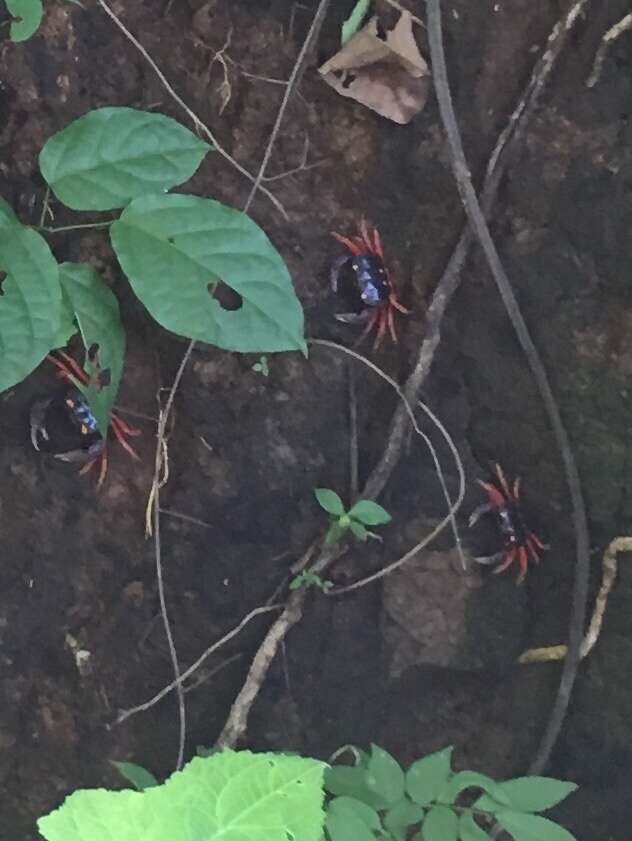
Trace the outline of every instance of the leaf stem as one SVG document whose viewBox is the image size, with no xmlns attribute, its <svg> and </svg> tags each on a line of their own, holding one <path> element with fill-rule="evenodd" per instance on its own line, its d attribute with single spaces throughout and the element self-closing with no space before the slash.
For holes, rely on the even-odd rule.
<svg viewBox="0 0 632 841">
<path fill-rule="evenodd" d="M 58 233 L 82 229 L 101 228 L 110 226 L 117 220 L 108 220 L 110 221 L 87 223 L 83 223 L 65 226 L 55 227 L 48 227 L 42 225 L 34 226 L 37 230 L 47 233 Z"/>
</svg>

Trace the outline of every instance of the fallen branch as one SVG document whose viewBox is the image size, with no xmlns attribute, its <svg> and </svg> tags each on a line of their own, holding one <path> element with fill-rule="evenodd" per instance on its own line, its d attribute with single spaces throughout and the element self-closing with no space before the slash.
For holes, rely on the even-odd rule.
<svg viewBox="0 0 632 841">
<path fill-rule="evenodd" d="M 562 457 L 573 508 L 577 557 L 567 656 L 555 703 L 544 735 L 530 769 L 530 773 L 540 773 L 547 763 L 564 719 L 577 672 L 586 610 L 589 570 L 589 537 L 585 510 L 578 473 L 566 430 L 563 423 L 542 362 L 527 327 L 491 236 L 471 180 L 454 111 L 447 73 L 443 43 L 440 0 L 426 0 L 429 48 L 436 94 L 442 120 L 447 137 L 454 176 L 471 226 L 482 248 L 502 299 L 534 378 L 550 421 Z"/>
<path fill-rule="evenodd" d="M 209 657 L 239 634 L 244 627 L 255 617 L 272 611 L 279 610 L 281 606 L 277 605 L 271 605 L 256 608 L 244 617 L 238 625 L 206 649 L 198 659 L 175 679 L 147 701 L 134 707 L 121 711 L 111 726 L 116 726 L 136 714 L 147 711 L 172 691 L 177 688 L 182 688 L 182 684 L 198 670 Z"/>
<path fill-rule="evenodd" d="M 243 686 L 233 704 L 223 729 L 214 746 L 216 750 L 235 746 L 246 732 L 250 710 L 262 686 L 279 647 L 289 632 L 301 619 L 307 591 L 304 587 L 291 593 L 285 610 L 269 629 L 255 657 Z M 436 454 L 426 435 L 418 426 L 412 406 L 407 401 L 398 384 L 374 363 L 352 350 L 331 341 L 311 339 L 310 344 L 324 346 L 344 353 L 360 361 L 386 381 L 395 391 L 405 405 L 405 410 L 416 432 L 424 438 L 436 459 Z M 461 487 L 458 500 L 453 506 L 448 495 L 449 512 L 440 525 L 403 559 L 398 562 L 400 566 L 439 534 L 450 522 L 454 523 L 454 515 L 461 502 L 465 487 L 465 477 L 458 453 L 444 429 L 440 427 L 450 444 L 457 461 Z M 322 547 L 320 556 L 309 567 L 312 572 L 323 575 L 344 550 L 343 546 Z M 316 547 L 311 546 L 300 561 L 305 565 Z M 354 589 L 370 581 L 361 581 L 348 589 Z M 445 483 L 439 466 L 439 477 L 445 490 Z M 347 591 L 342 589 L 330 592 L 334 594 Z M 296 565 L 291 571 L 298 572 Z M 378 577 L 388 572 L 381 572 Z M 460 549 L 457 533 L 457 544 Z"/>
</svg>

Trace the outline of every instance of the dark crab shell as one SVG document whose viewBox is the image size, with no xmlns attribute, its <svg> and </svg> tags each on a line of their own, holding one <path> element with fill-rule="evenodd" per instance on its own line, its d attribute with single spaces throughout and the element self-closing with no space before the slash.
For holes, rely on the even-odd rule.
<svg viewBox="0 0 632 841">
<path fill-rule="evenodd" d="M 61 390 L 52 396 L 35 402 L 30 409 L 30 426 L 31 442 L 36 450 L 50 453 L 59 459 L 67 462 L 86 463 L 93 460 L 103 451 L 105 442 L 97 426 L 97 422 L 85 398 L 77 388 L 73 386 Z"/>
</svg>

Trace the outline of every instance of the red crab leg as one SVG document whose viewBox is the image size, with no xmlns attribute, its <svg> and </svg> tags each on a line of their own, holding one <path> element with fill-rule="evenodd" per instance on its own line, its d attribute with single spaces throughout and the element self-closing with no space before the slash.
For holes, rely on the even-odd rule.
<svg viewBox="0 0 632 841">
<path fill-rule="evenodd" d="M 520 485 L 521 481 L 520 477 L 517 477 L 514 482 L 513 489 L 513 496 L 515 500 L 518 500 L 520 495 Z"/>
<path fill-rule="evenodd" d="M 505 560 L 493 570 L 493 574 L 499 574 L 503 572 L 514 562 L 516 555 L 516 547 L 514 546 L 506 552 Z"/>
<path fill-rule="evenodd" d="M 89 381 L 86 373 L 78 364 L 74 359 L 62 351 L 58 351 L 59 355 L 66 361 L 64 362 L 51 354 L 48 355 L 49 361 L 57 367 L 60 375 L 68 380 L 74 375 L 81 383 L 85 384 Z"/>
<path fill-rule="evenodd" d="M 531 532 L 526 538 L 526 544 L 530 554 L 535 563 L 539 563 L 540 557 L 539 553 L 537 550 L 536 545 L 534 540 L 534 536 Z"/>
<path fill-rule="evenodd" d="M 353 254 L 357 256 L 362 253 L 363 248 L 352 240 L 339 234 L 335 232 L 331 232 L 332 236 L 339 242 L 343 245 Z"/>
<path fill-rule="evenodd" d="M 374 228 L 373 232 L 374 236 L 374 251 L 380 258 L 384 259 L 384 252 L 382 243 L 380 235 L 378 229 Z"/>
<path fill-rule="evenodd" d="M 545 550 L 549 547 L 541 541 L 541 540 L 535 533 L 531 532 L 529 534 L 530 539 L 534 542 L 539 549 Z"/>
<path fill-rule="evenodd" d="M 507 500 L 511 500 L 513 498 L 508 484 L 503 471 L 500 465 L 496 464 L 495 466 L 497 475 L 501 485 L 503 491 Z"/>
<path fill-rule="evenodd" d="M 382 342 L 387 326 L 387 314 L 382 306 L 377 313 L 377 322 L 378 328 L 376 338 L 373 346 L 373 350 L 377 350 Z"/>
<path fill-rule="evenodd" d="M 480 486 L 487 492 L 491 505 L 497 508 L 504 506 L 506 501 L 502 493 L 493 485 L 478 479 L 477 481 Z"/>
<path fill-rule="evenodd" d="M 135 437 L 141 435 L 141 430 L 131 427 L 119 416 L 113 413 L 112 412 L 111 418 L 113 423 L 116 423 L 124 434 L 128 436 Z"/>
<path fill-rule="evenodd" d="M 119 443 L 126 451 L 130 456 L 136 460 L 140 460 L 140 458 L 133 448 L 127 441 L 124 436 L 124 432 L 119 425 L 120 419 L 114 415 L 111 415 L 110 426 L 115 436 Z"/>
<path fill-rule="evenodd" d="M 395 327 L 394 318 L 394 313 L 393 308 L 387 305 L 386 311 L 386 315 L 388 323 L 389 332 L 394 343 L 397 344 L 398 340 Z"/>
<path fill-rule="evenodd" d="M 362 218 L 360 225 L 360 231 L 362 240 L 364 245 L 370 253 L 375 253 L 373 243 L 370 237 L 368 228 L 366 220 Z"/>
<path fill-rule="evenodd" d="M 528 570 L 528 560 L 527 551 L 525 547 L 521 545 L 518 550 L 518 554 L 520 569 L 520 573 L 517 579 L 517 584 L 521 584 L 523 582 Z"/>
<path fill-rule="evenodd" d="M 411 310 L 407 309 L 397 300 L 394 293 L 390 293 L 388 301 L 390 306 L 394 308 L 400 312 L 404 314 L 410 314 Z"/>
<path fill-rule="evenodd" d="M 375 325 L 379 315 L 379 311 L 374 311 L 370 316 L 365 328 L 355 344 L 355 346 L 360 345 L 371 331 Z"/>
</svg>

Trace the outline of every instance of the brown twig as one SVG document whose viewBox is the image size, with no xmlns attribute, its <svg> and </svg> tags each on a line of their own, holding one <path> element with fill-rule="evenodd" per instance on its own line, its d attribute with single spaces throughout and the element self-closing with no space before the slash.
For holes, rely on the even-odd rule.
<svg viewBox="0 0 632 841">
<path fill-rule="evenodd" d="M 250 710 L 259 692 L 279 647 L 289 632 L 301 620 L 307 591 L 304 587 L 291 593 L 285 610 L 269 629 L 254 659 L 242 688 L 232 706 L 229 715 L 215 746 L 217 750 L 229 747 L 234 747 L 246 732 Z M 355 351 L 326 340 L 310 339 L 309 344 L 327 347 L 346 354 L 360 361 L 389 383 L 401 399 L 406 402 L 406 412 L 414 428 L 424 439 L 436 457 L 432 444 L 418 426 L 413 409 L 407 402 L 398 384 L 374 363 L 359 354 Z M 322 547 L 320 554 L 309 568 L 319 575 L 326 572 L 333 562 L 345 551 L 345 546 Z M 453 518 L 457 505 L 452 506 L 448 495 L 449 514 L 426 541 L 433 539 Z M 302 558 L 299 565 L 295 565 L 291 571 L 296 575 L 307 563 L 318 546 L 320 539 L 316 545 L 312 544 Z M 465 484 L 461 465 L 460 469 L 461 487 Z M 458 454 L 455 447 L 453 451 L 458 461 Z M 355 584 L 361 586 L 369 581 Z M 439 466 L 440 479 L 442 474 Z M 419 551 L 419 546 L 413 552 Z"/>
<path fill-rule="evenodd" d="M 284 117 L 292 95 L 299 84 L 305 69 L 310 50 L 317 38 L 325 18 L 326 13 L 331 0 L 320 0 L 311 25 L 290 75 L 278 113 L 266 147 L 260 167 L 245 205 L 244 212 L 248 212 L 257 191 L 261 186 Z"/>
<path fill-rule="evenodd" d="M 586 86 L 590 88 L 594 87 L 600 79 L 603 65 L 608 51 L 612 43 L 626 31 L 632 29 L 632 13 L 629 13 L 621 20 L 607 31 L 603 37 L 595 55 L 592 72 L 586 82 Z"/>
<path fill-rule="evenodd" d="M 211 143 L 216 151 L 242 175 L 256 185 L 256 189 L 260 190 L 274 205 L 287 221 L 289 217 L 282 204 L 271 191 L 262 184 L 259 176 L 254 176 L 225 150 L 212 131 L 196 114 L 179 95 L 171 85 L 155 61 L 146 49 L 128 29 L 104 0 L 96 0 L 125 36 L 141 54 L 152 68 L 167 92 L 171 97 L 185 112 L 193 123 L 197 130 L 201 131 Z"/>
<path fill-rule="evenodd" d="M 493 241 L 471 180 L 454 111 L 447 73 L 443 43 L 440 0 L 426 0 L 428 37 L 436 95 L 445 132 L 447 137 L 454 176 L 471 226 L 481 246 L 515 332 L 524 352 L 551 424 L 563 462 L 572 503 L 576 541 L 576 567 L 567 656 L 555 704 L 543 738 L 530 769 L 531 773 L 540 773 L 547 763 L 564 719 L 578 667 L 586 607 L 590 559 L 587 521 L 579 477 L 568 437 L 539 354 L 532 340 Z"/>
<path fill-rule="evenodd" d="M 183 683 L 191 677 L 211 655 L 238 635 L 245 626 L 256 616 L 280 609 L 280 605 L 270 605 L 256 608 L 244 617 L 238 625 L 206 649 L 198 659 L 175 679 L 147 701 L 134 707 L 121 711 L 111 726 L 115 726 L 120 724 L 137 713 L 144 712 L 151 708 L 177 687 L 181 688 Z"/>
</svg>

